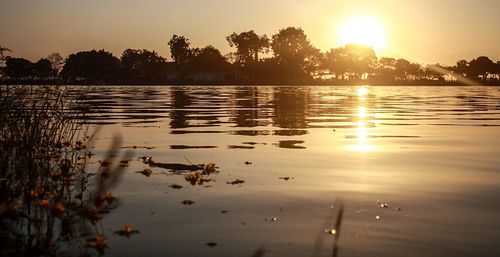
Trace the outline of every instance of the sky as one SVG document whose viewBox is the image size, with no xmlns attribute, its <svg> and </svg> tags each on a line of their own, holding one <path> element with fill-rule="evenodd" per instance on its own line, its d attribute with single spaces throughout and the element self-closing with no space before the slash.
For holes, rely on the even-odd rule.
<svg viewBox="0 0 500 257">
<path fill-rule="evenodd" d="M 34 61 L 56 51 L 65 56 L 80 51 L 95 49 L 105 49 L 119 57 L 126 48 L 154 50 L 171 59 L 167 43 L 173 34 L 182 35 L 189 39 L 193 47 L 215 46 L 225 54 L 233 50 L 224 38 L 233 32 L 252 30 L 259 34 L 273 35 L 283 28 L 290 26 L 302 27 L 313 45 L 323 51 L 339 46 L 339 30 L 351 17 L 362 16 L 374 17 L 384 29 L 386 37 L 386 47 L 377 51 L 377 56 L 400 57 L 424 64 L 437 63 L 449 65 L 461 59 L 471 59 L 485 54 L 495 61 L 500 60 L 500 14 L 500 0 L 492 0 L 316 0 L 182 0 L 176 1 L 165 0 L 0 0 L 0 46 L 7 47 L 13 51 L 12 56 L 23 57 Z"/>
</svg>

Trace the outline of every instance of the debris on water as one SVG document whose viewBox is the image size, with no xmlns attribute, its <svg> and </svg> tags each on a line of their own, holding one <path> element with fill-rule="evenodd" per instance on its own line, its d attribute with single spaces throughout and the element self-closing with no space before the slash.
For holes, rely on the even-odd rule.
<svg viewBox="0 0 500 257">
<path fill-rule="evenodd" d="M 96 249 L 100 254 L 104 254 L 104 250 L 109 247 L 108 246 L 106 240 L 106 238 L 102 236 L 98 236 L 91 238 L 87 239 L 87 244 L 86 242 L 85 247 L 90 248 Z"/>
<path fill-rule="evenodd" d="M 112 162 L 111 160 L 107 159 L 105 160 L 99 160 L 99 162 L 102 167 L 106 167 L 110 165 Z"/>
<path fill-rule="evenodd" d="M 287 176 L 283 177 L 279 177 L 279 179 L 281 179 L 287 181 L 291 179 L 295 179 L 292 177 Z"/>
<path fill-rule="evenodd" d="M 152 165 L 153 163 L 154 165 L 154 162 L 151 156 L 143 156 L 139 158 L 142 159 L 143 163 Z"/>
<path fill-rule="evenodd" d="M 245 161 L 245 163 L 244 161 L 245 165 L 251 165 L 253 163 L 249 161 Z"/>
<path fill-rule="evenodd" d="M 181 185 L 176 184 L 172 184 L 171 186 L 170 184 L 170 187 L 176 189 L 180 189 L 184 187 Z"/>
<path fill-rule="evenodd" d="M 147 177 L 148 177 L 152 174 L 152 170 L 148 168 L 143 169 L 145 170 L 139 171 L 136 173 L 140 173 Z"/>
<path fill-rule="evenodd" d="M 207 242 L 206 245 L 211 248 L 216 247 L 218 244 L 215 242 Z"/>
<path fill-rule="evenodd" d="M 225 209 L 227 210 L 223 210 L 220 212 L 224 214 L 230 212 L 230 210 L 229 210 Z"/>
<path fill-rule="evenodd" d="M 401 211 L 403 209 L 401 207 L 397 207 L 395 208 L 397 211 Z"/>
<path fill-rule="evenodd" d="M 337 233 L 336 229 L 325 229 L 324 232 L 328 234 L 334 235 L 338 234 Z"/>
<path fill-rule="evenodd" d="M 123 167 L 128 167 L 129 161 L 130 160 L 121 160 L 120 162 L 120 166 Z"/>
<path fill-rule="evenodd" d="M 203 169 L 204 174 L 209 174 L 217 172 L 216 168 L 217 168 L 215 163 L 213 163 L 209 162 L 204 165 L 204 171 Z"/>
<path fill-rule="evenodd" d="M 181 202 L 183 203 L 181 204 L 187 205 L 191 205 L 195 203 L 194 201 L 190 200 L 185 200 Z"/>
<path fill-rule="evenodd" d="M 263 219 L 266 221 L 274 222 L 278 221 L 278 218 L 276 217 L 270 217 Z"/>
<path fill-rule="evenodd" d="M 388 203 L 381 203 L 380 206 L 382 208 L 389 208 L 390 207 Z"/>
<path fill-rule="evenodd" d="M 138 230 L 132 229 L 132 228 L 129 224 L 125 225 L 123 229 L 116 231 L 115 230 L 115 234 L 123 236 L 126 236 L 128 239 L 133 234 L 141 232 Z"/>
<path fill-rule="evenodd" d="M 184 176 L 185 180 L 191 183 L 191 185 L 197 185 L 195 184 L 202 185 L 203 185 L 203 183 L 211 181 L 211 179 L 206 179 L 202 174 L 198 172 L 193 172 L 195 173 L 190 173 Z"/>
<path fill-rule="evenodd" d="M 378 220 L 380 219 L 380 216 L 377 215 L 375 218 Z"/>
<path fill-rule="evenodd" d="M 131 146 L 125 146 L 120 148 L 125 149 L 136 149 L 140 148 L 148 150 L 155 149 L 155 147 L 143 146 L 139 146 L 133 145 Z"/>
<path fill-rule="evenodd" d="M 236 180 L 228 182 L 226 183 L 229 184 L 234 185 L 241 184 L 245 182 L 244 180 L 236 179 Z"/>
</svg>

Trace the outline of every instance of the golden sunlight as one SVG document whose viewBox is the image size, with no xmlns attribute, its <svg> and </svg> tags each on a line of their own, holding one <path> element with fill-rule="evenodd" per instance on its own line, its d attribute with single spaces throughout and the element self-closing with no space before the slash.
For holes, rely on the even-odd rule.
<svg viewBox="0 0 500 257">
<path fill-rule="evenodd" d="M 386 36 L 384 27 L 376 18 L 368 16 L 358 16 L 352 18 L 341 25 L 338 35 L 338 43 L 342 46 L 348 44 L 359 44 L 374 48 L 375 51 L 379 51 L 387 46 L 386 40 Z"/>
</svg>

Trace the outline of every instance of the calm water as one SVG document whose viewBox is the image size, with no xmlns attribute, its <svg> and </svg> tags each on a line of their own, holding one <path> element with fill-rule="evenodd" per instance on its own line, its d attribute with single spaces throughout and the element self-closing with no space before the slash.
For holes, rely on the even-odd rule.
<svg viewBox="0 0 500 257">
<path fill-rule="evenodd" d="M 102 221 L 110 246 L 107 256 L 250 256 L 260 247 L 264 247 L 266 256 L 311 256 L 315 245 L 322 244 L 320 256 L 331 256 L 333 236 L 323 232 L 326 218 L 337 211 L 340 202 L 344 202 L 345 210 L 340 240 L 339 256 L 500 256 L 500 105 L 500 88 L 484 87 L 220 87 L 97 87 L 91 95 L 99 109 L 88 118 L 93 128 L 100 127 L 92 161 L 96 164 L 107 148 L 113 135 L 122 135 L 124 151 L 132 151 L 134 157 L 115 193 L 122 203 Z M 150 167 L 139 160 L 140 156 L 151 156 L 154 161 L 162 163 L 216 163 L 220 172 L 207 177 L 213 181 L 193 186 L 183 178 L 185 173 L 152 166 L 153 173 L 149 178 L 136 172 Z M 142 231 L 128 239 L 112 233 L 127 223 Z M 242 184 L 227 184 L 237 179 L 244 180 Z M 206 242 L 217 242 L 217 247 L 207 247 Z M 183 185 L 181 189 L 172 189 L 171 184 Z M 192 205 L 181 204 L 185 200 L 195 201 Z M 380 203 L 388 203 L 388 208 L 381 208 Z"/>
</svg>

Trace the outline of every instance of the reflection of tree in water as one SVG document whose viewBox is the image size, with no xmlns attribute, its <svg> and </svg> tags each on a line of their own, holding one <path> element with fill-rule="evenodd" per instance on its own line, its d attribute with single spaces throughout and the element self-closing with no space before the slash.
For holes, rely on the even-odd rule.
<svg viewBox="0 0 500 257">
<path fill-rule="evenodd" d="M 259 126 L 258 117 L 259 119 L 258 102 L 258 89 L 254 87 L 246 87 L 242 88 L 238 88 L 235 94 L 236 100 L 236 111 L 234 119 L 234 123 L 236 124 L 236 127 L 254 127 Z"/>
<path fill-rule="evenodd" d="M 275 126 L 282 128 L 306 128 L 308 124 L 306 117 L 308 111 L 309 95 L 309 88 L 291 87 L 278 87 L 274 89 L 274 93 L 273 97 L 274 101 L 274 112 L 273 121 Z"/>
<path fill-rule="evenodd" d="M 0 113 L 0 256 L 57 256 L 67 254 L 74 255 L 78 253 L 86 256 L 104 252 L 107 246 L 102 227 L 97 225 L 104 214 L 114 208 L 115 197 L 108 191 L 116 182 L 121 173 L 121 167 L 112 168 L 111 158 L 102 162 L 101 167 L 96 173 L 86 172 L 86 164 L 91 155 L 87 148 L 90 138 L 84 137 L 79 141 L 80 114 L 66 110 L 77 110 L 75 103 L 65 98 L 64 92 L 60 88 L 44 87 L 16 87 L 2 89 L 0 103 L 2 107 Z M 120 144 L 116 140 L 109 155 L 116 155 Z"/>
<path fill-rule="evenodd" d="M 189 127 L 188 118 L 188 111 L 184 109 L 192 103 L 191 97 L 189 95 L 184 89 L 176 88 L 172 88 L 172 107 L 170 113 L 170 125 L 171 129 L 184 128 Z"/>
</svg>

